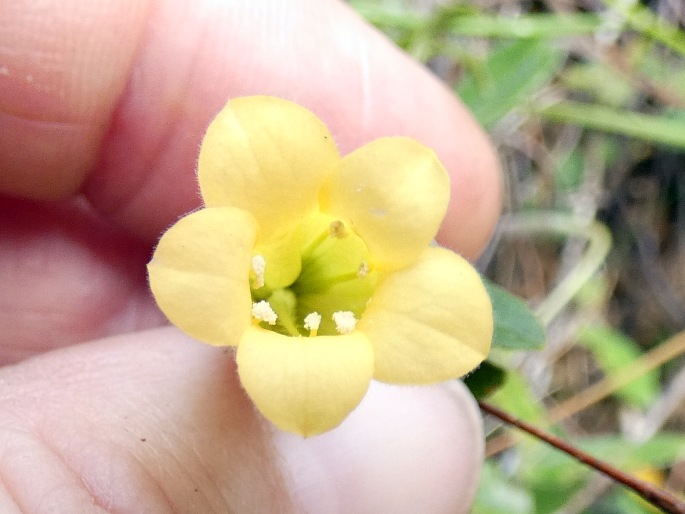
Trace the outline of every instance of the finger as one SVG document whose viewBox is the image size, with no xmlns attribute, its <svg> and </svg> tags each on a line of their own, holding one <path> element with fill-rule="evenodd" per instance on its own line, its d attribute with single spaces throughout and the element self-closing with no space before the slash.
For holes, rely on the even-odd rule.
<svg viewBox="0 0 685 514">
<path fill-rule="evenodd" d="M 145 265 L 150 256 L 148 248 L 98 219 L 84 202 L 62 202 L 44 205 L 24 200 L 0 199 L 0 318 L 0 366 L 14 362 L 49 349 L 119 333 L 147 328 L 165 323 L 148 292 Z"/>
<path fill-rule="evenodd" d="M 0 372 L 4 386 L 0 392 L 0 472 L 9 497 L 0 502 L 14 501 L 22 512 L 43 512 L 48 504 L 53 512 L 207 512 L 290 512 L 281 479 L 273 468 L 274 452 L 248 400 L 244 396 L 232 370 L 233 360 L 227 353 L 190 341 L 174 329 L 160 329 L 51 352 Z"/>
<path fill-rule="evenodd" d="M 4 4 L 2 29 L 0 33 L 0 119 L 2 168 L 0 187 L 4 193 L 42 199 L 63 197 L 79 189 L 87 172 L 94 164 L 114 107 L 128 80 L 148 8 L 145 2 L 128 1 L 84 2 L 75 1 L 37 3 L 26 0 Z"/>
<path fill-rule="evenodd" d="M 4 386 L 0 392 L 0 471 L 5 489 L 0 489 L 0 504 L 10 511 L 39 512 L 46 505 L 58 512 L 268 512 L 371 512 L 416 512 L 406 508 L 422 504 L 421 512 L 463 512 L 475 489 L 482 449 L 480 424 L 463 388 L 450 393 L 438 388 L 418 388 L 414 391 L 393 387 L 373 388 L 362 406 L 340 428 L 320 438 L 304 439 L 274 433 L 272 428 L 257 415 L 236 380 L 233 358 L 226 352 L 194 342 L 170 327 L 111 339 L 52 352 L 0 372 Z"/>
<path fill-rule="evenodd" d="M 454 514 L 468 514 L 475 494 L 483 458 L 482 419 L 470 394 L 460 381 L 437 386 L 409 387 L 373 383 L 364 401 L 337 430 L 306 441 L 290 434 L 279 433 L 276 440 L 285 458 L 285 477 L 299 511 L 308 513 L 339 512 L 371 513 L 386 512 L 401 514 L 448 512 Z"/>
<path fill-rule="evenodd" d="M 80 2 L 14 3 L 5 17 L 12 30 L 0 33 L 0 48 L 14 48 L 0 74 L 0 130 L 11 135 L 0 142 L 0 158 L 3 163 L 0 192 L 39 198 L 55 198 L 84 188 L 94 206 L 132 232 L 151 241 L 179 215 L 199 205 L 194 169 L 198 145 L 206 125 L 229 97 L 251 94 L 271 94 L 292 99 L 314 110 L 330 126 L 344 153 L 380 135 L 411 135 L 435 149 L 453 176 L 453 195 L 448 219 L 440 235 L 446 243 L 472 258 L 483 247 L 499 211 L 500 182 L 496 160 L 487 139 L 462 106 L 438 82 L 337 1 L 298 0 L 281 9 L 276 1 L 230 2 Z M 51 23 L 36 27 L 39 19 L 50 19 Z"/>
</svg>

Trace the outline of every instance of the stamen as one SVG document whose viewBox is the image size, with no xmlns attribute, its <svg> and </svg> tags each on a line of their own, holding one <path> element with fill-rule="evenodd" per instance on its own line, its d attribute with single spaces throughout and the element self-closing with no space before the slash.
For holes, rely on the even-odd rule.
<svg viewBox="0 0 685 514">
<path fill-rule="evenodd" d="M 310 336 L 313 337 L 317 335 L 317 332 L 321 322 L 322 318 L 320 314 L 314 311 L 314 312 L 308 314 L 304 319 L 304 328 L 310 331 Z"/>
<path fill-rule="evenodd" d="M 360 266 L 358 270 L 357 275 L 358 277 L 362 278 L 367 276 L 370 270 L 370 268 L 367 262 L 363 261 Z"/>
<path fill-rule="evenodd" d="M 255 278 L 253 286 L 256 290 L 264 286 L 264 276 L 266 264 L 266 260 L 263 256 L 258 254 L 252 257 L 251 264 L 252 269 L 255 274 Z"/>
<path fill-rule="evenodd" d="M 332 314 L 332 318 L 336 325 L 336 330 L 341 334 L 349 334 L 355 329 L 357 322 L 353 312 L 349 311 L 337 311 Z"/>
<path fill-rule="evenodd" d="M 342 239 L 348 236 L 347 231 L 345 226 L 343 222 L 339 220 L 336 220 L 331 223 L 329 227 L 329 232 L 332 237 L 338 239 Z"/>
<path fill-rule="evenodd" d="M 253 303 L 252 310 L 252 316 L 259 321 L 263 321 L 271 325 L 275 325 L 278 318 L 277 314 L 275 312 L 271 307 L 268 301 L 263 300 L 258 302 Z"/>
</svg>

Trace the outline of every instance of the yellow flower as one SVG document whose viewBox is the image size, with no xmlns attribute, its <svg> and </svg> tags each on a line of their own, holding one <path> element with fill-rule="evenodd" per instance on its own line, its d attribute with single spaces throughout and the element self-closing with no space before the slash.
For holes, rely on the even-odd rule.
<svg viewBox="0 0 685 514">
<path fill-rule="evenodd" d="M 198 178 L 205 207 L 182 218 L 163 235 L 148 267 L 151 288 L 158 305 L 171 322 L 194 338 L 218 346 L 236 346 L 239 380 L 261 413 L 281 429 L 309 436 L 335 428 L 361 401 L 372 378 L 396 384 L 430 384 L 462 376 L 478 365 L 488 354 L 493 327 L 491 303 L 476 271 L 461 256 L 430 244 L 445 213 L 449 197 L 449 177 L 433 151 L 406 137 L 378 139 L 341 158 L 331 135 L 321 121 L 305 108 L 278 98 L 258 96 L 232 99 L 208 128 L 199 156 Z"/>
</svg>

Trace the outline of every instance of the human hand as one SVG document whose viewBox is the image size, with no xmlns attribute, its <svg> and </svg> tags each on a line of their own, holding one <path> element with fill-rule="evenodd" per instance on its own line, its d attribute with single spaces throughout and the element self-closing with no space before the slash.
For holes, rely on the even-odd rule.
<svg viewBox="0 0 685 514">
<path fill-rule="evenodd" d="M 160 233 L 185 212 L 199 206 L 194 170 L 199 143 L 207 124 L 229 97 L 257 94 L 282 96 L 310 108 L 327 123 L 344 153 L 382 135 L 409 135 L 434 148 L 452 175 L 452 203 L 440 237 L 443 243 L 472 258 L 482 249 L 499 212 L 499 180 L 493 151 L 463 108 L 427 74 L 337 2 L 293 0 L 287 11 L 271 0 L 247 2 L 129 2 L 27 2 L 6 6 L 0 40 L 0 297 L 0 358 L 4 364 L 36 356 L 0 371 L 0 469 L 4 487 L 0 492 L 0 511 L 131 512 L 466 512 L 477 481 L 482 446 L 478 413 L 461 384 L 411 388 L 373 384 L 361 406 L 336 431 L 307 440 L 278 432 L 259 419 L 237 383 L 231 355 L 188 339 L 167 326 L 148 293 L 144 266 Z"/>
</svg>

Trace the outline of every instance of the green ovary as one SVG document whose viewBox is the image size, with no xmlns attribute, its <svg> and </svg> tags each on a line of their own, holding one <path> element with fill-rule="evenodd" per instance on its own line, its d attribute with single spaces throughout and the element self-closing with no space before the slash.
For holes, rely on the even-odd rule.
<svg viewBox="0 0 685 514">
<path fill-rule="evenodd" d="M 317 335 L 337 335 L 336 325 L 332 318 L 333 313 L 339 311 L 351 311 L 359 321 L 375 288 L 377 280 L 377 272 L 370 268 L 369 254 L 365 243 L 351 229 L 335 218 L 322 214 L 316 214 L 305 219 L 290 237 L 282 238 L 284 244 L 291 245 L 285 252 L 283 248 L 277 249 L 273 246 L 255 249 L 255 255 L 264 255 L 266 263 L 265 285 L 256 289 L 253 277 L 251 290 L 253 301 L 266 300 L 279 318 L 274 326 L 260 321 L 260 327 L 290 336 L 310 335 L 310 331 L 304 328 L 304 317 L 315 311 L 323 317 Z M 299 269 L 297 276 L 288 284 L 272 284 L 270 276 L 284 276 L 276 270 L 270 270 L 270 266 L 277 267 L 280 261 L 276 256 L 290 255 L 288 269 Z M 259 251 L 269 249 L 263 254 Z"/>
</svg>

